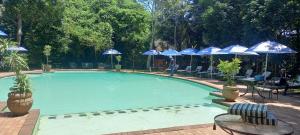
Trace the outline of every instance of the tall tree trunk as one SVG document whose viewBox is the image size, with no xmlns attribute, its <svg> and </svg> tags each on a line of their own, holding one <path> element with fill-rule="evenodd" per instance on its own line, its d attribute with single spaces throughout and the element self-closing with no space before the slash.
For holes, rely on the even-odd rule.
<svg viewBox="0 0 300 135">
<path fill-rule="evenodd" d="M 176 50 L 177 48 L 177 38 L 176 40 L 177 36 L 176 38 L 177 34 L 177 14 L 175 14 L 175 22 L 174 35 L 174 46 Z"/>
<path fill-rule="evenodd" d="M 132 69 L 134 73 L 135 69 L 135 63 L 134 58 L 135 58 L 133 54 L 132 56 Z"/>
<path fill-rule="evenodd" d="M 153 20 L 152 23 L 152 32 L 150 46 L 150 47 L 148 48 L 153 49 L 155 40 L 155 34 L 154 36 L 155 32 L 155 20 Z M 149 54 L 147 61 L 147 68 L 150 68 L 151 64 L 151 57 Z"/>
<path fill-rule="evenodd" d="M 22 31 L 22 19 L 21 14 L 18 14 L 17 17 L 17 45 L 20 46 L 21 45 L 22 35 L 23 34 Z"/>
<path fill-rule="evenodd" d="M 298 28 L 300 27 L 296 28 L 296 45 L 297 47 L 300 47 L 300 28 Z M 297 48 L 299 49 L 300 49 L 300 48 Z"/>
<path fill-rule="evenodd" d="M 98 58 L 97 55 L 97 50 L 95 45 L 94 48 L 94 59 L 96 64 L 98 59 L 96 58 Z"/>
<path fill-rule="evenodd" d="M 300 47 L 300 29 L 298 26 L 296 29 L 296 44 L 297 50 L 299 53 Z M 297 60 L 297 64 L 299 68 L 300 65 L 300 61 L 299 63 L 300 56 L 298 52 L 296 55 L 297 57 L 298 55 Z M 298 69 L 297 69 L 298 71 L 300 70 Z"/>
<path fill-rule="evenodd" d="M 151 41 L 150 44 L 149 49 L 153 49 L 155 42 L 154 44 L 155 40 L 155 26 L 156 22 L 155 15 L 155 10 L 156 6 L 155 3 L 156 5 L 155 1 L 152 2 L 154 2 L 152 6 L 151 12 L 152 18 L 152 22 L 151 35 L 152 33 L 151 37 Z M 147 68 L 150 68 L 151 64 L 151 56 L 148 56 L 147 61 Z"/>
<path fill-rule="evenodd" d="M 48 56 L 46 56 L 46 61 L 48 67 Z"/>
</svg>

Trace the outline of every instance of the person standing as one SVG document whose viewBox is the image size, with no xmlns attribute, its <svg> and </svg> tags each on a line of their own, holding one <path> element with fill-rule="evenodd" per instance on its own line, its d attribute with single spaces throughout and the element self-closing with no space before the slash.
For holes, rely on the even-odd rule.
<svg viewBox="0 0 300 135">
<path fill-rule="evenodd" d="M 170 57 L 170 70 L 171 68 L 170 76 L 173 76 L 175 71 L 175 67 L 176 69 L 175 65 L 175 61 L 173 57 L 171 55 Z"/>
</svg>

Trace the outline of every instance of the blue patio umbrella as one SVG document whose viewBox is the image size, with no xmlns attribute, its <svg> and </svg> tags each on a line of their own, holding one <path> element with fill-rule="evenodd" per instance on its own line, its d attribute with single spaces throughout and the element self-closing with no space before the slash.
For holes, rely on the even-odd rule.
<svg viewBox="0 0 300 135">
<path fill-rule="evenodd" d="M 154 57 L 155 55 L 159 55 L 161 53 L 155 50 L 150 50 L 145 52 L 144 51 L 143 55 L 153 56 L 153 68 L 154 66 Z"/>
<path fill-rule="evenodd" d="M 1 30 L 0 31 L 0 36 L 7 36 L 7 34 Z"/>
<path fill-rule="evenodd" d="M 150 56 L 154 55 L 158 55 L 160 53 L 158 51 L 154 50 L 151 50 L 144 52 L 143 55 L 150 55 Z"/>
<path fill-rule="evenodd" d="M 164 50 L 161 54 L 161 55 L 166 56 L 180 56 L 181 54 L 177 51 L 173 49 L 167 49 L 169 50 Z"/>
<path fill-rule="evenodd" d="M 167 49 L 169 50 L 165 50 L 160 54 L 164 56 L 169 56 L 170 57 L 175 56 L 175 64 L 176 62 L 176 56 L 180 56 L 181 54 L 177 51 L 173 49 Z"/>
<path fill-rule="evenodd" d="M 236 58 L 237 56 L 238 55 L 259 55 L 255 52 L 249 52 L 251 51 L 246 52 L 246 51 L 248 48 L 244 46 L 238 45 L 232 45 L 227 47 L 223 49 L 222 49 L 219 51 L 218 52 L 222 54 L 234 54 L 235 56 Z"/>
<path fill-rule="evenodd" d="M 204 49 L 203 49 L 198 52 L 197 51 L 197 55 L 203 55 L 201 56 L 207 55 L 211 56 L 212 55 L 223 54 L 217 51 L 220 51 L 222 49 L 215 47 L 209 47 Z"/>
<path fill-rule="evenodd" d="M 26 48 L 18 46 L 10 46 L 12 47 L 8 47 L 7 50 L 10 51 L 24 52 L 28 51 Z"/>
<path fill-rule="evenodd" d="M 210 66 L 213 67 L 213 55 L 224 54 L 226 53 L 223 53 L 217 52 L 221 50 L 220 48 L 214 47 L 209 47 L 204 49 L 203 49 L 198 52 L 197 51 L 197 55 L 204 56 L 210 56 Z M 211 73 L 211 79 L 212 77 L 212 70 L 210 71 Z"/>
<path fill-rule="evenodd" d="M 194 54 L 195 55 L 197 55 L 197 53 L 199 50 L 192 48 L 188 48 L 186 49 L 185 49 L 179 52 L 180 54 L 185 55 L 190 55 L 191 57 L 190 62 L 190 66 L 192 66 L 192 62 Z"/>
<path fill-rule="evenodd" d="M 268 57 L 269 54 L 282 54 L 297 53 L 297 52 L 286 46 L 282 44 L 272 41 L 263 41 L 265 42 L 261 42 L 251 47 L 247 50 L 245 51 L 247 52 L 251 51 L 249 52 L 265 53 L 266 55 L 266 61 L 265 68 L 265 72 L 267 71 Z M 266 81 L 266 76 L 265 79 Z"/>
<path fill-rule="evenodd" d="M 232 45 L 230 46 L 229 46 L 220 50 L 221 51 L 217 51 L 220 53 L 227 54 L 234 54 L 235 56 L 236 59 L 237 57 L 237 55 L 259 55 L 255 52 L 246 52 L 246 51 L 248 48 L 244 46 L 238 45 Z"/>
<path fill-rule="evenodd" d="M 118 51 L 114 49 L 108 49 L 110 50 L 106 50 L 103 54 L 104 55 L 111 55 L 111 65 L 113 69 L 113 55 L 118 55 L 123 54 Z"/>
</svg>

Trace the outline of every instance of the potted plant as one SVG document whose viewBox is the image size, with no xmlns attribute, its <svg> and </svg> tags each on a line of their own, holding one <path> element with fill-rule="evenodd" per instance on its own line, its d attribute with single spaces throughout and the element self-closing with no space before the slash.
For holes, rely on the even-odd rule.
<svg viewBox="0 0 300 135">
<path fill-rule="evenodd" d="M 32 94 L 29 80 L 26 74 L 21 73 L 22 70 L 27 69 L 28 69 L 28 66 L 26 60 L 21 56 L 23 55 L 16 53 L 18 52 L 10 52 L 9 55 L 4 58 L 5 60 L 5 64 L 8 64 L 11 69 L 11 70 L 15 72 L 16 77 L 14 85 L 10 88 L 11 92 L 8 94 L 7 105 L 8 109 L 15 115 L 18 116 L 27 114 L 30 109 L 32 106 L 33 102 L 32 98 Z"/>
<path fill-rule="evenodd" d="M 118 73 L 121 69 L 121 67 L 120 62 L 122 58 L 119 54 L 117 57 L 116 55 L 116 59 L 118 63 L 119 64 L 115 65 L 116 71 L 118 71 Z"/>
<path fill-rule="evenodd" d="M 235 100 L 239 95 L 239 91 L 237 87 L 236 86 L 234 79 L 234 75 L 235 75 L 239 72 L 241 63 L 240 59 L 236 58 L 234 58 L 231 62 L 229 61 L 223 61 L 221 60 L 219 65 L 218 66 L 219 71 L 221 71 L 224 75 L 224 79 L 226 80 L 224 85 L 223 88 L 222 94 L 226 101 L 234 102 Z"/>
<path fill-rule="evenodd" d="M 27 114 L 30 109 L 32 106 L 33 102 L 30 84 L 28 77 L 24 74 L 20 74 L 17 76 L 16 77 L 14 86 L 10 88 L 11 92 L 8 94 L 7 105 L 7 106 L 12 113 L 17 116 L 23 115 Z"/>
<path fill-rule="evenodd" d="M 50 71 L 52 67 L 53 66 L 49 65 L 49 59 L 48 59 L 51 54 L 51 46 L 49 45 L 45 45 L 44 48 L 43 53 L 46 57 L 46 64 L 43 64 L 42 67 L 44 72 L 50 72 Z"/>
</svg>

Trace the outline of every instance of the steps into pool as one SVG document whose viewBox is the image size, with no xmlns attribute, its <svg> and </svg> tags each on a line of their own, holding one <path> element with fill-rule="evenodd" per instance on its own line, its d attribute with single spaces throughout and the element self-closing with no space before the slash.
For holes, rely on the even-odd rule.
<svg viewBox="0 0 300 135">
<path fill-rule="evenodd" d="M 210 92 L 209 94 L 216 97 L 220 97 L 223 98 L 222 93 L 219 91 L 212 91 L 214 92 Z"/>
<path fill-rule="evenodd" d="M 125 114 L 141 112 L 160 111 L 171 111 L 178 112 L 182 110 L 183 109 L 190 109 L 197 108 L 203 106 L 212 106 L 212 104 L 207 103 L 205 104 L 190 104 L 182 105 L 164 106 L 157 107 L 141 108 L 132 109 L 116 110 L 112 110 L 100 111 L 81 113 L 66 114 L 60 115 L 47 115 L 44 117 L 48 117 L 49 120 L 54 119 L 66 119 L 76 117 L 86 117 L 101 116 L 114 115 L 121 114 Z"/>
</svg>

